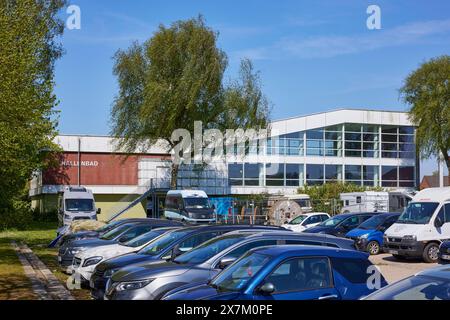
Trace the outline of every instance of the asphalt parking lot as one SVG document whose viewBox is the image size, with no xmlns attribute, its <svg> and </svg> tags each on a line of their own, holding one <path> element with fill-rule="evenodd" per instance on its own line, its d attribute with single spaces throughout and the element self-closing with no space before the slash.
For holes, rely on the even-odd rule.
<svg viewBox="0 0 450 320">
<path fill-rule="evenodd" d="M 425 263 L 419 259 L 396 260 L 392 255 L 388 254 L 379 254 L 381 255 L 371 256 L 370 260 L 381 269 L 381 272 L 384 276 L 388 283 L 392 283 L 400 280 L 415 274 L 419 272 L 427 269 L 432 268 L 437 266 L 437 264 L 433 264 Z"/>
</svg>

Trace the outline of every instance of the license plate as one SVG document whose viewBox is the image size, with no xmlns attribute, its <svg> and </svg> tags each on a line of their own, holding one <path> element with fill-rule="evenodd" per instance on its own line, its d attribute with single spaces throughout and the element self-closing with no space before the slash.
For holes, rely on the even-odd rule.
<svg viewBox="0 0 450 320">
<path fill-rule="evenodd" d="M 445 260 L 450 260 L 450 255 L 442 255 L 441 258 Z"/>
<path fill-rule="evenodd" d="M 397 255 L 398 255 L 398 251 L 394 250 L 390 250 L 388 251 L 390 254 Z"/>
</svg>

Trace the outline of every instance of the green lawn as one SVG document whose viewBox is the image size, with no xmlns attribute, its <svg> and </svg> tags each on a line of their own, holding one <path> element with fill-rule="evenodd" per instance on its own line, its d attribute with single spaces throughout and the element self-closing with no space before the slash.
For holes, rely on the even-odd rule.
<svg viewBox="0 0 450 320">
<path fill-rule="evenodd" d="M 46 246 L 55 238 L 57 225 L 56 223 L 40 223 L 36 223 L 26 231 L 20 231 L 12 230 L 0 232 L 0 300 L 11 299 L 35 299 L 36 297 L 31 288 L 31 283 L 25 275 L 21 264 L 17 257 L 16 253 L 10 245 L 11 241 L 22 242 L 26 243 L 46 266 L 47 266 L 64 285 L 68 277 L 59 270 L 57 262 L 57 249 L 51 249 Z M 89 299 L 89 292 L 86 290 L 75 290 L 70 292 L 77 299 Z"/>
</svg>

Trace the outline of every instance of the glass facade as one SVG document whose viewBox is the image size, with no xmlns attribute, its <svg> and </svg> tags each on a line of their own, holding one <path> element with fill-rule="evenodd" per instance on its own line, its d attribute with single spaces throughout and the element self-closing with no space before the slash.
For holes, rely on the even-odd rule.
<svg viewBox="0 0 450 320">
<path fill-rule="evenodd" d="M 344 124 L 282 135 L 268 140 L 266 150 L 268 156 L 274 155 L 286 157 L 302 157 L 299 164 L 274 164 L 270 163 L 262 164 L 230 164 L 228 168 L 229 174 L 229 186 L 236 186 L 298 187 L 304 184 L 317 185 L 334 181 L 344 181 L 364 186 L 400 187 L 411 188 L 416 186 L 416 170 L 415 165 L 405 166 L 398 164 L 393 166 L 385 165 L 374 165 L 374 159 L 396 159 L 401 163 L 403 158 L 410 165 L 416 158 L 415 135 L 415 127 L 399 126 L 371 125 L 353 123 L 344 123 Z M 346 164 L 345 158 L 353 159 L 360 158 L 362 165 Z M 339 164 L 327 164 L 327 158 L 334 158 L 345 159 Z M 316 163 L 318 158 L 324 158 L 323 164 L 307 163 L 309 158 L 314 158 Z"/>
</svg>

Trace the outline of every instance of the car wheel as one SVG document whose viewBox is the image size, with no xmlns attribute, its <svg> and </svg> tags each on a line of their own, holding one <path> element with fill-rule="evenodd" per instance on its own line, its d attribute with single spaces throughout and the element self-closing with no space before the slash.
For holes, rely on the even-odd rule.
<svg viewBox="0 0 450 320">
<path fill-rule="evenodd" d="M 370 241 L 367 246 L 366 251 L 371 255 L 378 255 L 380 252 L 380 246 L 378 242 L 376 241 Z"/>
<path fill-rule="evenodd" d="M 425 248 L 423 252 L 423 260 L 428 263 L 433 263 L 438 261 L 439 257 L 438 255 L 439 251 L 439 245 L 435 243 L 429 243 Z"/>
</svg>

